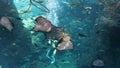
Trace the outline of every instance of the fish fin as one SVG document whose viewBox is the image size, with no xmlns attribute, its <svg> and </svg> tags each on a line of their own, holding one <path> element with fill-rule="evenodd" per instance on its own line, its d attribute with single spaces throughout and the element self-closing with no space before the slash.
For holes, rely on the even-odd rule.
<svg viewBox="0 0 120 68">
<path fill-rule="evenodd" d="M 81 37 L 87 37 L 87 35 L 80 33 L 78 33 L 78 36 Z"/>
<path fill-rule="evenodd" d="M 39 47 L 37 43 L 32 44 L 35 45 L 37 47 Z"/>
</svg>

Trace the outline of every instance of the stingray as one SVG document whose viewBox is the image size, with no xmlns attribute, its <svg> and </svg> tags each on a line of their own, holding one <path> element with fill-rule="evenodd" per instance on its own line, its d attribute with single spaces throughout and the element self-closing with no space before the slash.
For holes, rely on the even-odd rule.
<svg viewBox="0 0 120 68">
<path fill-rule="evenodd" d="M 69 35 L 65 33 L 64 33 L 62 37 L 60 42 L 58 44 L 56 48 L 59 50 L 66 50 L 73 49 L 73 43 L 69 40 L 71 39 L 70 35 Z"/>
<path fill-rule="evenodd" d="M 2 26 L 8 30 L 11 31 L 13 30 L 13 25 L 7 17 L 2 17 L 0 20 L 0 26 Z"/>
<path fill-rule="evenodd" d="M 41 16 L 40 16 L 35 19 L 36 23 L 35 27 L 33 29 L 34 31 L 38 31 L 41 32 L 39 31 L 44 32 L 50 32 L 53 26 L 50 21 L 49 21 L 45 18 Z"/>
<path fill-rule="evenodd" d="M 93 66 L 101 67 L 104 66 L 104 61 L 100 59 L 95 59 L 97 60 L 93 61 Z"/>
<path fill-rule="evenodd" d="M 64 41 L 58 44 L 57 49 L 60 50 L 66 50 L 73 49 L 73 44 L 70 40 L 68 41 Z"/>
</svg>

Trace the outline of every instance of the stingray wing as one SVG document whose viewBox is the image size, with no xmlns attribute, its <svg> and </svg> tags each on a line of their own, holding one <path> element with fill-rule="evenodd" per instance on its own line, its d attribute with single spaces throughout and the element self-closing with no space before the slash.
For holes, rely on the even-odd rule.
<svg viewBox="0 0 120 68">
<path fill-rule="evenodd" d="M 62 42 L 58 44 L 57 49 L 60 50 L 66 50 L 73 49 L 73 43 L 70 41 L 64 41 L 66 42 Z"/>
</svg>

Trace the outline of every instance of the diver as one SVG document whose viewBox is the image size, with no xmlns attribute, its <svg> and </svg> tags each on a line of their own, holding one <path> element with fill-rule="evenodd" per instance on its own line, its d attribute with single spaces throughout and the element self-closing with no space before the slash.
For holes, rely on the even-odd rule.
<svg viewBox="0 0 120 68">
<path fill-rule="evenodd" d="M 45 18 L 41 16 L 40 16 L 36 18 L 35 21 L 36 23 L 34 24 L 36 24 L 33 29 L 35 31 L 44 33 L 45 36 L 48 40 L 48 44 L 50 45 L 50 49 L 48 49 L 46 56 L 51 60 L 51 64 L 53 64 L 55 62 L 55 58 L 54 57 L 56 54 L 57 50 L 64 50 L 73 49 L 73 43 L 71 42 L 71 38 L 69 34 L 65 33 L 63 29 L 61 27 L 57 27 L 50 23 L 52 22 L 49 21 Z"/>
</svg>

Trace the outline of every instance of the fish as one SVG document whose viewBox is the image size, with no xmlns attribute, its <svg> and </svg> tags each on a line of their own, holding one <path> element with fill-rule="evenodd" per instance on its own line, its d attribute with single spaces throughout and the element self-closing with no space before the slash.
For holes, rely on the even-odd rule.
<svg viewBox="0 0 120 68">
<path fill-rule="evenodd" d="M 80 33 L 78 33 L 78 36 L 81 37 L 87 37 L 87 35 Z"/>
<path fill-rule="evenodd" d="M 9 18 L 11 20 L 22 20 L 22 18 L 18 17 L 13 17 L 7 16 L 7 18 Z"/>
<path fill-rule="evenodd" d="M 101 34 L 99 33 L 106 31 L 102 29 L 99 30 L 98 31 L 97 29 L 96 34 Z"/>
<path fill-rule="evenodd" d="M 70 41 L 62 41 L 64 42 L 59 43 L 57 47 L 55 48 L 58 50 L 68 50 L 73 49 L 73 43 Z"/>
<path fill-rule="evenodd" d="M 95 62 L 94 60 L 92 65 L 95 66 L 100 67 L 104 66 L 104 64 L 103 60 L 99 59 L 96 59 Z"/>
<path fill-rule="evenodd" d="M 15 17 L 16 20 L 21 20 L 23 19 L 19 17 Z"/>
<path fill-rule="evenodd" d="M 0 26 L 2 26 L 8 30 L 11 31 L 13 30 L 13 23 L 11 23 L 9 19 L 6 17 L 2 17 L 0 20 Z"/>
</svg>

